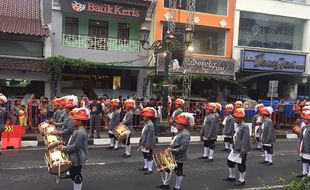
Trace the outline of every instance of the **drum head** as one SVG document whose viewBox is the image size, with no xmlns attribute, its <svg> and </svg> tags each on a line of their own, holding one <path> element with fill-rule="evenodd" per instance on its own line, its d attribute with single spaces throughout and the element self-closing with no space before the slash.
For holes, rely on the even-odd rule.
<svg viewBox="0 0 310 190">
<path fill-rule="evenodd" d="M 69 170 L 71 166 L 71 163 L 69 162 L 64 162 L 64 163 L 60 165 L 60 173 L 63 173 Z M 58 175 L 59 167 L 58 165 L 54 165 L 49 167 L 49 172 L 53 175 Z"/>
</svg>

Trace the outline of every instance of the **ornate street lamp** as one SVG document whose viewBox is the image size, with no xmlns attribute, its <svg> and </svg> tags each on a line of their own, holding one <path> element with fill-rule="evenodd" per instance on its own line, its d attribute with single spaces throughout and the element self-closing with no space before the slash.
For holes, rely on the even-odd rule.
<svg viewBox="0 0 310 190">
<path fill-rule="evenodd" d="M 166 53 L 165 60 L 164 74 L 163 89 L 163 112 L 162 116 L 164 121 L 166 121 L 167 115 L 168 95 L 169 79 L 168 75 L 169 69 L 169 65 L 172 59 L 172 52 L 178 51 L 183 50 L 181 51 L 186 51 L 188 47 L 192 44 L 193 34 L 194 33 L 192 29 L 186 29 L 186 30 L 184 34 L 184 41 L 183 43 L 177 40 L 174 35 L 170 32 L 167 32 L 165 39 L 156 41 L 150 45 L 148 42 L 149 35 L 150 31 L 147 27 L 142 27 L 140 30 L 140 42 L 143 49 L 148 50 L 152 50 L 156 54 L 164 52 Z"/>
</svg>

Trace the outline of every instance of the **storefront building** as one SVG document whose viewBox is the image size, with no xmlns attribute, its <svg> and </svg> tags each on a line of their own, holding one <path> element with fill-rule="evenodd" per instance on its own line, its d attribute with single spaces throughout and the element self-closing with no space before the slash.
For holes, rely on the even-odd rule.
<svg viewBox="0 0 310 190">
<path fill-rule="evenodd" d="M 43 96 L 50 96 L 49 84 L 47 75 L 44 66 L 44 58 L 50 55 L 49 46 L 49 33 L 48 26 L 41 23 L 47 23 L 49 17 L 45 14 L 42 14 L 43 10 L 41 7 L 47 7 L 48 1 L 33 0 L 25 1 L 13 0 L 11 1 L 0 1 L 1 12 L 0 13 L 0 91 L 9 97 L 22 97 L 26 94 L 34 94 L 38 97 Z"/>
<path fill-rule="evenodd" d="M 103 1 L 95 0 L 87 0 L 83 1 L 73 0 L 62 0 L 58 1 L 54 1 L 52 16 L 52 39 L 53 37 L 52 52 L 53 56 L 63 56 L 68 58 L 83 59 L 89 61 L 98 63 L 101 67 L 98 69 L 77 73 L 69 69 L 63 70 L 59 93 L 73 93 L 78 95 L 85 94 L 91 96 L 94 94 L 99 97 L 105 94 L 112 96 L 137 94 L 139 96 L 143 96 L 143 82 L 147 72 L 149 59 L 148 53 L 140 48 L 139 33 L 141 25 L 147 17 L 151 2 L 143 0 L 135 0 L 131 1 L 121 0 L 107 0 Z"/>
<path fill-rule="evenodd" d="M 270 98 L 270 81 L 277 81 L 278 86 L 275 90 L 274 98 L 295 99 L 307 95 L 309 91 L 308 85 L 310 41 L 310 1 L 302 0 L 288 1 L 266 0 L 254 0 L 250 3 L 246 0 L 236 0 L 235 27 L 233 56 L 235 60 L 239 60 L 239 69 L 236 74 L 236 79 L 247 87 L 247 93 L 250 99 L 261 99 Z"/>
<path fill-rule="evenodd" d="M 194 18 L 195 25 L 193 41 L 193 65 L 190 72 L 197 76 L 197 75 L 201 76 L 196 81 L 194 76 L 192 88 L 192 97 L 199 97 L 212 99 L 214 101 L 222 101 L 228 99 L 224 96 L 224 92 L 228 94 L 229 90 L 225 84 L 225 81 L 234 79 L 234 61 L 232 57 L 233 28 L 235 0 L 196 0 L 196 4 Z M 153 41 L 164 39 L 167 32 L 169 13 L 169 0 L 163 0 L 157 2 L 155 17 L 153 17 Z M 186 1 L 180 1 L 177 6 L 176 17 L 175 19 L 176 23 L 176 38 L 183 43 L 183 36 L 187 19 L 187 6 Z M 170 66 L 170 75 L 181 76 L 183 72 L 182 68 L 174 67 L 172 63 Z M 160 58 L 157 61 L 157 71 L 156 75 L 161 75 L 163 70 L 164 59 Z M 178 87 L 176 80 L 172 83 L 177 86 L 175 90 L 180 92 L 182 81 Z M 174 95 L 179 95 L 182 93 L 177 93 Z"/>
</svg>

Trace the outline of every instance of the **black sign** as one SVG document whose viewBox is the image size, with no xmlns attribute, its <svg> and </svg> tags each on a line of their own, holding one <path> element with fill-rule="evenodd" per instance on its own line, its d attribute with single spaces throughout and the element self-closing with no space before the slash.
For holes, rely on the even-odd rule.
<svg viewBox="0 0 310 190">
<path fill-rule="evenodd" d="M 75 0 L 62 0 L 61 3 L 61 7 L 62 11 L 67 12 L 69 12 L 79 14 L 86 14 L 103 16 L 110 16 L 114 18 L 116 16 L 124 18 L 128 18 L 140 20 L 144 20 L 146 15 L 147 8 L 142 6 L 129 5 L 123 4 L 119 4 L 111 2 L 98 2 L 95 0 L 91 1 Z"/>
<path fill-rule="evenodd" d="M 190 66 L 190 70 L 186 72 L 188 72 L 196 74 L 204 74 L 221 75 L 234 76 L 234 69 L 235 61 L 231 59 L 213 59 L 209 58 L 195 57 L 189 62 Z M 178 73 L 184 73 L 184 68 L 180 67 L 177 61 L 172 61 L 169 65 L 169 72 Z M 157 63 L 157 73 L 159 74 L 163 74 L 164 70 L 164 68 L 165 60 L 163 56 L 158 56 Z"/>
</svg>

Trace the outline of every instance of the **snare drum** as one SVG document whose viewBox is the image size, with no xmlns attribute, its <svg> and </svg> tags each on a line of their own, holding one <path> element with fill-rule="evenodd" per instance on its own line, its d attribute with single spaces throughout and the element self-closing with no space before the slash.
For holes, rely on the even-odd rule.
<svg viewBox="0 0 310 190">
<path fill-rule="evenodd" d="M 61 173 L 63 173 L 69 170 L 72 164 L 67 154 L 57 149 L 51 149 L 53 150 L 49 150 L 48 153 L 45 154 L 45 161 L 47 165 L 48 169 L 49 172 L 53 175 L 57 175 Z"/>
<path fill-rule="evenodd" d="M 113 129 L 112 130 L 113 133 L 118 140 L 122 141 L 126 141 L 126 140 L 131 132 L 130 131 L 125 125 L 121 124 L 117 126 Z"/>
<path fill-rule="evenodd" d="M 153 159 L 156 165 L 157 169 L 157 171 L 162 172 L 168 170 L 173 171 L 177 166 L 177 164 L 174 158 L 174 157 L 171 152 L 165 151 L 160 151 L 162 152 L 154 153 L 153 155 Z"/>
<path fill-rule="evenodd" d="M 65 144 L 61 137 L 60 136 L 52 135 L 47 135 L 43 138 L 45 143 L 45 144 L 49 150 L 55 148 L 60 145 L 65 145 Z"/>
</svg>

